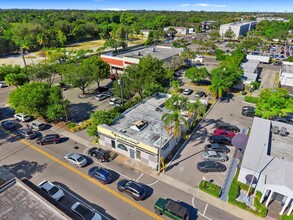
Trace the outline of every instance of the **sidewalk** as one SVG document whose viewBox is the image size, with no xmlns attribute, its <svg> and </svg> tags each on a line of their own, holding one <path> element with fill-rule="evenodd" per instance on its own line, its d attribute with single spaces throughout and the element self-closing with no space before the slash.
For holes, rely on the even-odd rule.
<svg viewBox="0 0 293 220">
<path fill-rule="evenodd" d="M 126 157 L 122 155 L 117 155 L 119 156 L 114 160 L 119 163 L 123 163 L 128 166 L 135 169 L 140 171 L 161 181 L 184 192 L 190 195 L 200 199 L 205 202 L 219 208 L 224 211 L 237 217 L 239 217 L 245 220 L 252 220 L 250 219 L 258 220 L 263 219 L 251 213 L 241 209 L 237 207 L 212 196 L 194 187 L 180 181 L 169 176 L 164 173 L 159 174 L 154 170 L 147 166 L 132 159 Z M 94 138 L 88 138 L 82 137 L 74 133 L 66 131 L 61 128 L 53 126 L 51 130 L 58 131 L 63 135 L 75 141 L 80 144 L 90 147 L 94 146 L 93 141 Z M 84 136 L 83 134 L 80 135 Z"/>
</svg>

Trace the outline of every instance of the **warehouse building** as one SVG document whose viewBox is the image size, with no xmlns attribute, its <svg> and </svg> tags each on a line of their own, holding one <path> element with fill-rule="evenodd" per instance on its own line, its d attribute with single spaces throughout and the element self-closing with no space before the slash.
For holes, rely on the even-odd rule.
<svg viewBox="0 0 293 220">
<path fill-rule="evenodd" d="M 220 28 L 219 33 L 222 38 L 225 38 L 225 33 L 230 30 L 233 31 L 236 40 L 240 35 L 245 36 L 247 32 L 253 29 L 255 29 L 256 25 L 256 22 L 254 21 L 250 21 L 248 22 L 237 22 L 225 24 L 221 25 Z"/>
<path fill-rule="evenodd" d="M 284 86 L 293 87 L 293 62 L 289 62 L 283 61 L 282 64 L 281 68 L 279 72 L 279 83 L 281 87 Z"/>
</svg>

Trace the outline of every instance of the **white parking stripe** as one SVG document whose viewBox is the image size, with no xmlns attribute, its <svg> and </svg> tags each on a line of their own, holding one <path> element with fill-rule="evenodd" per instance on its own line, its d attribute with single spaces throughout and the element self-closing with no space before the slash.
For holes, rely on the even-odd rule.
<svg viewBox="0 0 293 220">
<path fill-rule="evenodd" d="M 208 204 L 206 204 L 203 214 L 205 216 L 206 211 L 208 206 Z"/>
<path fill-rule="evenodd" d="M 136 182 L 138 182 L 140 178 L 144 175 L 142 172 L 141 174 L 136 180 Z"/>
<path fill-rule="evenodd" d="M 204 213 L 203 214 L 198 211 L 197 212 L 198 214 L 205 218 L 209 220 L 213 220 L 212 219 L 205 216 L 205 214 L 208 204 L 206 204 L 204 211 Z M 193 208 L 197 209 L 195 206 L 194 201 L 195 197 L 193 197 L 192 200 L 192 204 Z"/>
</svg>

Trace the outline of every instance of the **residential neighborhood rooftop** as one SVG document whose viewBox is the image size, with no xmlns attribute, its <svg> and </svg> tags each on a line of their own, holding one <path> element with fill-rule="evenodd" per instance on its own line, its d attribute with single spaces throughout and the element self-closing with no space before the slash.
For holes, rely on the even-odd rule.
<svg viewBox="0 0 293 220">
<path fill-rule="evenodd" d="M 259 61 L 253 60 L 248 60 L 246 61 L 241 64 L 241 68 L 243 69 L 244 73 L 243 77 L 242 77 L 245 81 L 252 82 L 256 81 L 258 74 L 256 72 L 257 66 L 258 68 Z"/>
</svg>

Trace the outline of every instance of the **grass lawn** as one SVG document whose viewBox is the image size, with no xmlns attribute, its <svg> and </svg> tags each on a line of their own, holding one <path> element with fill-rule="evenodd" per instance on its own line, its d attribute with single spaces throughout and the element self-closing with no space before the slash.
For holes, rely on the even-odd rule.
<svg viewBox="0 0 293 220">
<path fill-rule="evenodd" d="M 69 45 L 64 48 L 67 50 L 78 50 L 85 49 L 83 50 L 91 49 L 95 50 L 100 47 L 104 45 L 105 40 L 96 40 L 92 41 L 89 41 L 77 43 L 75 43 L 71 45 Z"/>
</svg>

